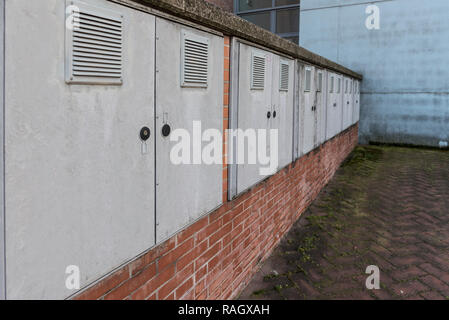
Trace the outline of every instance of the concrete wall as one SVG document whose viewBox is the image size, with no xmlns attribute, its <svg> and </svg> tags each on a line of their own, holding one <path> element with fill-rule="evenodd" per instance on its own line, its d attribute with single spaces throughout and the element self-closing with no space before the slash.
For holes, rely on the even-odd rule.
<svg viewBox="0 0 449 320">
<path fill-rule="evenodd" d="M 449 0 L 434 0 L 430 1 L 410 0 L 372 1 L 368 3 L 364 0 L 301 0 L 301 14 L 300 45 L 325 57 L 363 74 L 361 101 L 360 140 L 364 144 L 370 141 L 435 146 L 442 140 L 449 141 L 449 41 L 449 20 L 447 16 L 449 9 Z M 368 16 L 364 11 L 371 2 L 380 8 L 380 30 L 368 30 L 365 26 L 365 21 Z"/>
</svg>

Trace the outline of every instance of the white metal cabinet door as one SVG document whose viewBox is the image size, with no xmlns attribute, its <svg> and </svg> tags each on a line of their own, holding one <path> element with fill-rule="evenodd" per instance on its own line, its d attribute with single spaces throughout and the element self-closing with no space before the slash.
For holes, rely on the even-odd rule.
<svg viewBox="0 0 449 320">
<path fill-rule="evenodd" d="M 343 115 L 344 111 L 343 111 L 344 89 L 344 79 L 342 75 L 337 75 L 336 80 L 337 78 L 337 91 L 335 96 L 336 106 L 336 130 L 335 135 L 337 135 L 343 131 L 344 118 Z"/>
<path fill-rule="evenodd" d="M 6 242 L 7 298 L 12 299 L 63 299 L 77 292 L 66 288 L 66 267 L 73 264 L 79 267 L 82 288 L 132 259 L 154 245 L 154 144 L 151 138 L 147 141 L 147 153 L 143 155 L 139 132 L 143 126 L 149 127 L 154 138 L 154 16 L 104 1 L 89 1 L 89 5 L 98 6 L 104 12 L 108 10 L 124 15 L 122 72 L 123 84 L 118 86 L 90 85 L 68 85 L 64 80 L 65 2 L 60 0 L 33 1 L 16 0 L 5 2 L 8 27 L 5 56 L 8 69 L 6 76 L 6 154 L 5 163 L 6 185 Z M 39 28 L 23 28 L 35 25 Z"/>
<path fill-rule="evenodd" d="M 244 130 L 237 135 L 237 140 L 244 141 L 243 133 L 247 130 L 256 130 L 263 129 L 267 130 L 271 128 L 272 106 L 272 98 L 273 54 L 269 52 L 265 51 L 240 43 L 239 70 L 238 115 L 238 129 Z M 257 154 L 257 150 L 256 145 L 250 145 L 248 150 L 248 144 L 246 139 L 244 158 L 244 163 L 239 163 L 237 167 L 237 193 L 241 193 L 258 182 L 266 178 L 260 172 L 261 165 L 257 162 L 253 164 L 248 163 L 248 153 Z M 254 55 L 265 60 L 264 77 L 263 85 L 258 85 L 257 88 L 252 85 L 252 63 Z M 269 154 L 269 138 L 267 134 L 267 154 Z M 242 156 L 236 152 L 236 159 Z"/>
<path fill-rule="evenodd" d="M 210 142 L 201 142 L 203 131 L 213 129 L 223 132 L 223 81 L 224 41 L 221 37 L 181 25 L 158 17 L 156 23 L 157 36 L 156 51 L 156 155 L 156 234 L 158 243 L 168 238 L 183 227 L 216 208 L 222 203 L 222 164 L 207 164 L 203 162 L 201 150 Z M 188 133 L 188 150 L 187 163 L 176 164 L 171 156 L 172 149 L 178 142 L 169 140 L 182 130 Z M 194 72 L 186 74 L 196 68 L 203 68 L 193 64 L 186 64 L 185 70 L 183 61 L 198 61 L 207 67 L 207 71 L 199 71 L 197 80 Z M 202 125 L 194 132 L 194 121 Z M 219 159 L 223 159 L 221 150 L 216 150 L 219 154 Z M 195 85 L 188 81 L 198 81 Z M 186 53 L 184 57 L 183 45 Z M 183 79 L 183 72 L 187 75 Z M 169 128 L 170 132 L 164 131 Z"/>
<path fill-rule="evenodd" d="M 329 140 L 334 136 L 336 131 L 335 127 L 336 109 L 335 93 L 336 87 L 336 78 L 334 73 L 328 71 L 327 88 L 327 108 L 326 113 L 327 111 L 326 128 L 326 139 Z"/>
<path fill-rule="evenodd" d="M 326 110 L 326 96 L 327 98 L 326 91 L 327 85 L 326 76 L 326 71 L 321 69 L 315 69 L 317 70 L 315 79 L 316 83 L 316 103 L 317 129 L 316 127 L 317 132 L 317 136 L 316 147 L 325 142 L 326 140 L 326 119 L 327 115 Z"/>
<path fill-rule="evenodd" d="M 278 161 L 278 168 L 282 168 L 292 162 L 293 153 L 293 119 L 294 89 L 294 60 L 288 59 L 274 55 L 273 54 L 273 59 L 272 112 L 271 129 L 278 129 L 278 152 L 279 156 Z M 270 146 L 270 150 L 272 151 L 272 146 Z"/>
<path fill-rule="evenodd" d="M 327 105 L 328 107 L 327 112 L 328 116 L 327 119 L 327 139 L 330 139 L 337 135 L 341 130 L 342 126 L 342 110 L 341 106 L 342 102 L 341 89 L 341 77 L 334 73 L 329 73 L 328 78 L 328 86 L 327 90 L 328 94 L 328 100 Z"/>
<path fill-rule="evenodd" d="M 359 121 L 360 113 L 360 81 L 354 81 L 354 101 L 353 120 L 353 124 L 355 124 Z"/>
<path fill-rule="evenodd" d="M 294 113 L 294 120 L 293 118 L 294 129 L 293 127 L 294 133 L 293 141 L 294 145 L 294 160 L 298 159 L 301 154 L 301 138 L 302 132 L 301 134 L 300 111 L 300 102 L 301 98 L 300 93 L 301 95 L 300 88 L 300 64 L 298 60 L 294 60 L 294 81 L 293 85 L 294 97 L 294 107 L 293 105 Z"/>
<path fill-rule="evenodd" d="M 303 126 L 303 154 L 307 153 L 314 149 L 317 139 L 317 115 L 315 110 L 316 106 L 316 92 L 315 71 L 315 67 L 307 65 L 303 67 L 302 76 L 302 87 L 301 89 L 303 98 L 301 102 L 303 119 L 304 119 Z"/>
<path fill-rule="evenodd" d="M 352 84 L 352 79 L 345 77 L 344 80 L 344 90 L 343 111 L 343 130 L 347 129 L 352 123 L 353 108 L 352 107 L 353 102 L 352 89 L 353 91 Z"/>
</svg>

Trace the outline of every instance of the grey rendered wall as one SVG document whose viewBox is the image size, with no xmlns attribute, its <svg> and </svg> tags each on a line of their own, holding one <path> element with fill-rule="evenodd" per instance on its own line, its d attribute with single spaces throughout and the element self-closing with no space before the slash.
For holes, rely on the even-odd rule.
<svg viewBox="0 0 449 320">
<path fill-rule="evenodd" d="M 5 299 L 6 295 L 5 252 L 5 225 L 4 194 L 4 33 L 5 29 L 4 18 L 5 0 L 0 0 L 0 300 Z"/>
<path fill-rule="evenodd" d="M 89 4 L 106 7 L 124 14 L 123 86 L 67 85 L 64 75 L 65 1 L 57 0 L 34 1 L 22 0 L 6 1 L 6 17 L 7 25 L 5 58 L 8 69 L 6 75 L 5 106 L 6 121 L 5 128 L 6 249 L 7 299 L 59 299 L 67 297 L 76 292 L 65 287 L 67 265 L 76 265 L 80 267 L 81 289 L 154 245 L 154 143 L 148 142 L 148 154 L 142 154 L 139 132 L 145 124 L 153 130 L 154 116 L 154 16 L 101 0 L 89 0 Z"/>
<path fill-rule="evenodd" d="M 367 1 L 363 0 L 302 0 L 300 45 L 310 50 L 365 75 L 361 89 L 360 141 L 365 144 L 370 141 L 435 146 L 442 140 L 449 141 L 449 40 L 449 20 L 447 16 L 449 9 L 449 0 L 434 0 L 430 1 L 414 0 Z M 366 17 L 365 8 L 372 3 L 380 8 L 380 30 L 368 30 L 365 26 Z"/>
</svg>

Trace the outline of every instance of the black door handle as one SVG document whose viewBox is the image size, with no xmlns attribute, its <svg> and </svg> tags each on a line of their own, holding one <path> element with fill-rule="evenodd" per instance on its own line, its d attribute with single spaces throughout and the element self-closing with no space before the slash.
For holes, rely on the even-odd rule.
<svg viewBox="0 0 449 320">
<path fill-rule="evenodd" d="M 271 117 L 271 113 L 269 110 L 267 113 L 267 118 L 270 119 Z"/>
<path fill-rule="evenodd" d="M 275 110 L 273 113 L 273 118 L 277 118 L 276 117 L 277 114 Z"/>
</svg>

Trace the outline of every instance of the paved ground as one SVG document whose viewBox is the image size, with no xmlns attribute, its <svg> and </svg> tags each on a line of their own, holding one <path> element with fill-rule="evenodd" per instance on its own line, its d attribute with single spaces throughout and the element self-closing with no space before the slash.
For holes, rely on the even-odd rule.
<svg viewBox="0 0 449 320">
<path fill-rule="evenodd" d="M 370 146 L 357 148 L 341 167 L 332 181 L 293 227 L 273 254 L 265 263 L 242 294 L 240 299 L 449 299 L 449 152 L 445 151 L 407 148 Z M 365 272 L 368 265 L 377 265 L 380 271 L 380 290 L 368 290 L 365 285 L 368 276 Z"/>
</svg>

